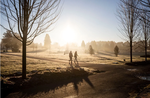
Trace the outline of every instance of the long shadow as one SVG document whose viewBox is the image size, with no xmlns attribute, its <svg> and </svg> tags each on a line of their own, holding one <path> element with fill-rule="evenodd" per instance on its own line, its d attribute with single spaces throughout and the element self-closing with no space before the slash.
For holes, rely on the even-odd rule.
<svg viewBox="0 0 150 98">
<path fill-rule="evenodd" d="M 78 84 L 82 83 L 84 79 L 91 87 L 93 89 L 94 89 L 94 85 L 92 83 L 89 79 L 88 77 L 90 74 L 84 70 L 82 69 L 69 69 L 69 70 L 58 72 L 47 72 L 41 73 L 43 72 L 37 72 L 37 73 L 32 75 L 28 77 L 29 78 L 24 80 L 21 78 L 10 78 L 9 81 L 11 81 L 15 83 L 13 86 L 13 89 L 8 93 L 6 90 L 5 94 L 2 95 L 2 98 L 6 96 L 10 93 L 18 91 L 22 93 L 22 94 L 21 98 L 24 97 L 35 95 L 40 92 L 46 92 L 44 93 L 51 91 L 55 92 L 56 89 L 60 88 L 65 86 L 66 88 L 69 83 L 72 83 L 77 94 L 79 93 L 79 91 Z"/>
<path fill-rule="evenodd" d="M 120 62 L 124 62 L 124 61 L 113 59 L 111 59 L 107 57 L 103 57 L 95 54 L 94 56 L 102 59 L 109 60 L 114 60 Z"/>
<path fill-rule="evenodd" d="M 45 49 L 41 50 L 29 51 L 26 53 L 32 53 L 43 52 L 47 50 L 48 49 Z"/>
<path fill-rule="evenodd" d="M 115 54 L 111 53 L 107 52 L 108 53 L 101 52 L 97 52 L 98 54 L 111 56 Z"/>
<path fill-rule="evenodd" d="M 88 77 L 84 77 L 84 79 L 94 90 L 94 85 L 92 83 L 89 79 Z"/>
<path fill-rule="evenodd" d="M 131 66 L 145 66 L 150 65 L 150 60 L 146 61 L 142 61 L 134 62 L 130 63 L 130 62 L 124 64 Z"/>
</svg>

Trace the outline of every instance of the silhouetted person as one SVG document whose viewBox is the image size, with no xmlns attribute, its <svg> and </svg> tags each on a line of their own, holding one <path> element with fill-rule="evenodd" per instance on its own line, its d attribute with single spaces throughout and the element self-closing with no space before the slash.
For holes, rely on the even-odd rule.
<svg viewBox="0 0 150 98">
<path fill-rule="evenodd" d="M 78 65 L 77 56 L 78 56 L 77 51 L 75 51 L 74 56 L 75 60 L 74 58 L 74 63 L 77 64 L 75 63 L 76 61 Z"/>
<path fill-rule="evenodd" d="M 71 50 L 69 54 L 70 61 L 69 59 L 69 65 L 71 60 L 71 66 L 72 64 L 72 59 L 73 55 Z"/>
</svg>

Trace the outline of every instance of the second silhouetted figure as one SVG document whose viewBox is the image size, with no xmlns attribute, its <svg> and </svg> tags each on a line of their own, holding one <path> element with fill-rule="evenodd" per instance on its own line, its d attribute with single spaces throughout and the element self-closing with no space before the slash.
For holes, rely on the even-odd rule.
<svg viewBox="0 0 150 98">
<path fill-rule="evenodd" d="M 71 50 L 69 54 L 70 61 L 69 59 L 69 65 L 71 60 L 71 66 L 72 64 L 72 59 L 73 55 Z"/>
<path fill-rule="evenodd" d="M 74 56 L 75 60 L 74 58 L 74 62 L 76 65 L 76 61 L 78 65 L 77 56 L 78 56 L 77 51 L 75 51 Z"/>
</svg>

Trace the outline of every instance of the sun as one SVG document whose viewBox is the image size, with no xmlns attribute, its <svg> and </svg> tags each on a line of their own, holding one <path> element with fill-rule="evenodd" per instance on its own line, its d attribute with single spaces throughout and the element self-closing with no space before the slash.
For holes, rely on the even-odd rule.
<svg viewBox="0 0 150 98">
<path fill-rule="evenodd" d="M 69 24 L 64 31 L 62 33 L 62 38 L 65 44 L 68 43 L 72 43 L 76 41 L 76 33 L 75 32 Z"/>
</svg>

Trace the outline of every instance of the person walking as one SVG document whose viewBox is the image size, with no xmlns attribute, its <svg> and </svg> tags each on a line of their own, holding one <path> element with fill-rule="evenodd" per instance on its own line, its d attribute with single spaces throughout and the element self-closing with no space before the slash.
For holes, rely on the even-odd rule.
<svg viewBox="0 0 150 98">
<path fill-rule="evenodd" d="M 70 61 L 69 59 L 69 65 L 71 60 L 71 66 L 72 64 L 72 59 L 73 55 L 71 50 L 69 54 Z"/>
<path fill-rule="evenodd" d="M 76 65 L 76 61 L 78 65 L 77 56 L 78 56 L 77 51 L 75 51 L 74 56 L 75 60 L 74 58 L 74 62 Z"/>
</svg>

